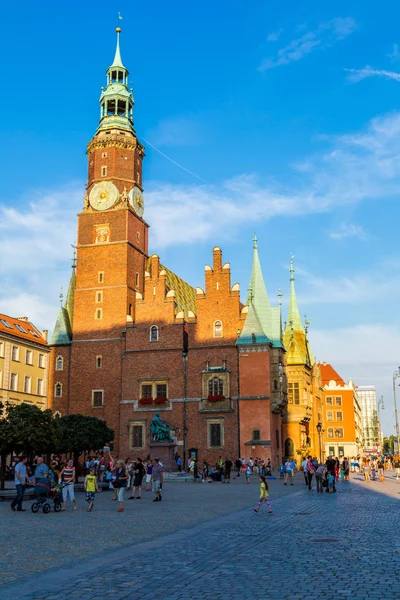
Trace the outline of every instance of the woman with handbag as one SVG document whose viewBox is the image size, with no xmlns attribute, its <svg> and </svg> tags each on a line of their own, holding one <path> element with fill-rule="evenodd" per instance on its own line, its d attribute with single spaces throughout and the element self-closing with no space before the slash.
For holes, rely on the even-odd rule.
<svg viewBox="0 0 400 600">
<path fill-rule="evenodd" d="M 124 492 L 127 486 L 129 477 L 128 469 L 126 467 L 124 461 L 120 460 L 117 463 L 116 474 L 116 478 L 114 483 L 114 487 L 118 489 L 118 497 L 119 505 L 118 512 L 124 512 Z"/>
</svg>

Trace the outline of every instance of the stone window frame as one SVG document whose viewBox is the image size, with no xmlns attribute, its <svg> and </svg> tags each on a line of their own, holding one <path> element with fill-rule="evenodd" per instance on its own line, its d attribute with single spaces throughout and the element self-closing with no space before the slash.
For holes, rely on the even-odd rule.
<svg viewBox="0 0 400 600">
<path fill-rule="evenodd" d="M 0 358 L 4 358 L 4 354 L 5 344 L 3 341 L 0 341 Z"/>
<path fill-rule="evenodd" d="M 95 302 L 98 304 L 103 302 L 103 290 L 97 290 L 95 293 Z"/>
<path fill-rule="evenodd" d="M 37 381 L 36 391 L 36 395 L 40 396 L 44 396 L 44 380 L 40 378 L 38 378 Z"/>
<path fill-rule="evenodd" d="M 97 355 L 96 358 L 96 368 L 98 369 L 102 368 L 102 362 L 103 358 L 102 355 Z"/>
<path fill-rule="evenodd" d="M 139 398 L 143 398 L 146 397 L 142 395 L 142 387 L 146 385 L 148 386 L 152 386 L 152 394 L 151 398 L 155 399 L 157 396 L 157 385 L 166 385 L 166 395 L 165 400 L 167 401 L 169 397 L 169 388 L 167 379 L 158 378 L 151 379 L 146 379 L 140 380 L 139 385 Z"/>
<path fill-rule="evenodd" d="M 146 419 L 134 419 L 136 420 L 129 421 L 129 447 L 131 451 L 141 451 L 145 448 L 146 444 Z M 132 442 L 133 432 L 133 427 L 137 426 L 135 427 L 140 426 L 142 427 L 142 438 L 143 442 L 142 447 L 133 446 Z"/>
<path fill-rule="evenodd" d="M 149 331 L 149 341 L 153 343 L 154 342 L 158 342 L 159 340 L 159 330 L 158 326 L 154 325 L 151 325 Z M 157 333 L 156 334 L 156 339 L 153 339 L 153 332 Z"/>
<path fill-rule="evenodd" d="M 203 398 L 207 399 L 209 394 L 209 383 L 211 379 L 217 378 L 223 380 L 223 394 L 226 398 L 230 398 L 230 375 L 229 371 L 203 371 L 202 376 L 202 386 Z"/>
<path fill-rule="evenodd" d="M 333 415 L 333 411 L 327 411 L 326 416 L 327 422 L 332 422 L 334 420 Z M 332 417 L 330 418 L 329 419 L 329 414 Z"/>
<path fill-rule="evenodd" d="M 207 418 L 207 448 L 211 450 L 216 449 L 223 449 L 225 441 L 225 435 L 224 426 L 225 422 L 224 418 Z M 220 446 L 211 446 L 211 425 L 218 424 L 221 426 L 220 432 L 221 438 L 221 442 Z"/>
<path fill-rule="evenodd" d="M 103 408 L 104 406 L 104 389 L 92 389 L 92 408 Z M 101 404 L 95 404 L 94 400 L 95 394 L 96 392 L 96 394 L 101 393 Z"/>
<path fill-rule="evenodd" d="M 98 271 L 98 283 L 104 283 L 104 271 Z"/>
<path fill-rule="evenodd" d="M 24 378 L 24 393 L 29 394 L 31 393 L 32 387 L 32 377 L 27 375 L 25 375 Z"/>
<path fill-rule="evenodd" d="M 45 355 L 41 353 L 39 353 L 38 358 L 38 367 L 44 369 L 45 367 Z"/>
<path fill-rule="evenodd" d="M 33 364 L 33 357 L 34 355 L 33 350 L 29 349 L 26 349 L 25 356 L 25 360 L 26 364 L 32 366 Z"/>
<path fill-rule="evenodd" d="M 336 411 L 336 421 L 339 422 L 343 422 L 343 412 L 341 409 L 340 411 Z M 340 419 L 339 417 L 340 414 Z"/>
<path fill-rule="evenodd" d="M 63 371 L 64 369 L 64 358 L 60 355 L 59 354 L 56 358 L 55 365 L 55 370 L 58 371 Z M 62 366 L 59 366 L 60 365 Z"/>
<path fill-rule="evenodd" d="M 19 362 L 19 358 L 20 352 L 19 346 L 13 345 L 11 351 L 11 357 L 14 362 Z"/>
<path fill-rule="evenodd" d="M 95 313 L 95 320 L 102 320 L 103 318 L 103 309 L 101 308 L 96 308 Z"/>
<path fill-rule="evenodd" d="M 333 397 L 331 396 L 327 396 L 326 399 L 326 406 L 333 406 Z"/>
<path fill-rule="evenodd" d="M 107 167 L 106 165 L 102 165 L 101 168 L 101 175 L 102 177 L 106 177 L 107 175 Z"/>
<path fill-rule="evenodd" d="M 10 373 L 10 391 L 18 391 L 18 373 L 12 373 L 14 372 Z M 11 384 L 15 383 L 14 384 L 14 385 Z"/>
<path fill-rule="evenodd" d="M 216 338 L 223 338 L 223 324 L 222 320 L 218 319 L 214 321 L 213 328 L 213 337 Z M 217 333 L 217 329 L 216 328 L 217 326 L 220 327 L 220 332 Z"/>
<path fill-rule="evenodd" d="M 342 396 L 335 396 L 335 406 L 343 406 L 342 400 Z"/>
<path fill-rule="evenodd" d="M 59 398 L 61 398 L 63 394 L 63 386 L 61 382 L 56 382 L 54 388 L 54 397 Z"/>
</svg>

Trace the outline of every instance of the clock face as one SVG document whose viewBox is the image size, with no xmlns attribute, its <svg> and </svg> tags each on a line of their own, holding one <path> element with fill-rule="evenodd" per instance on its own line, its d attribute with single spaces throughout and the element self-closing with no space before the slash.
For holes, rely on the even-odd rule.
<svg viewBox="0 0 400 600">
<path fill-rule="evenodd" d="M 143 195 L 140 189 L 136 186 L 130 190 L 129 195 L 129 201 L 134 210 L 139 217 L 142 217 L 144 212 L 144 200 Z"/>
<path fill-rule="evenodd" d="M 119 197 L 119 193 L 117 188 L 112 182 L 106 181 L 95 184 L 92 189 L 89 196 L 89 200 L 92 207 L 97 210 L 105 210 L 113 206 L 117 201 Z"/>
</svg>

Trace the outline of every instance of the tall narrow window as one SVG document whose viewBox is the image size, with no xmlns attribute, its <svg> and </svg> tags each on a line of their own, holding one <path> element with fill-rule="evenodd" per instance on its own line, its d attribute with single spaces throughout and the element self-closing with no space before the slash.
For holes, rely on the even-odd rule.
<svg viewBox="0 0 400 600">
<path fill-rule="evenodd" d="M 31 377 L 27 376 L 25 376 L 24 379 L 24 393 L 30 394 L 31 392 Z"/>
<path fill-rule="evenodd" d="M 28 365 L 32 365 L 33 363 L 33 352 L 30 350 L 26 350 L 26 364 Z"/>
<path fill-rule="evenodd" d="M 100 320 L 104 317 L 103 316 L 102 308 L 98 308 L 100 309 L 96 309 L 95 314 L 95 318 L 96 320 Z"/>
<path fill-rule="evenodd" d="M 96 367 L 98 368 L 102 368 L 102 356 L 100 355 L 96 357 Z"/>
<path fill-rule="evenodd" d="M 131 448 L 134 449 L 142 449 L 144 445 L 143 443 L 144 439 L 144 426 L 141 424 L 134 424 L 131 428 Z"/>
<path fill-rule="evenodd" d="M 159 338 L 159 334 L 158 327 L 154 325 L 150 329 L 150 341 L 153 342 L 157 342 Z"/>
<path fill-rule="evenodd" d="M 63 357 L 59 356 L 58 356 L 56 360 L 56 371 L 63 371 Z"/>
<path fill-rule="evenodd" d="M 211 379 L 208 384 L 208 389 L 209 395 L 214 396 L 224 396 L 223 380 L 219 378 L 215 377 L 215 378 Z"/>
<path fill-rule="evenodd" d="M 253 430 L 252 435 L 252 440 L 255 441 L 260 441 L 261 437 L 260 432 L 260 430 Z"/>
<path fill-rule="evenodd" d="M 42 379 L 38 379 L 37 382 L 37 395 L 43 395 L 43 381 Z"/>
<path fill-rule="evenodd" d="M 96 303 L 102 303 L 103 301 L 103 292 L 101 291 L 97 291 L 96 294 Z"/>
<path fill-rule="evenodd" d="M 159 398 L 167 398 L 167 385 L 165 384 L 157 384 L 156 387 L 156 397 Z"/>
<path fill-rule="evenodd" d="M 209 446 L 212 447 L 222 447 L 222 427 L 221 423 L 210 423 L 209 426 Z"/>
<path fill-rule="evenodd" d="M 223 337 L 223 329 L 222 322 L 219 320 L 218 320 L 214 322 L 214 337 L 218 338 Z"/>
<path fill-rule="evenodd" d="M 139 273 L 136 273 L 135 278 L 135 285 L 137 289 L 139 286 Z"/>
<path fill-rule="evenodd" d="M 104 391 L 102 390 L 93 390 L 92 393 L 92 405 L 95 407 L 99 407 L 103 406 L 104 400 Z"/>
<path fill-rule="evenodd" d="M 39 368 L 45 368 L 45 358 L 43 354 L 39 354 L 38 360 L 38 364 Z"/>
<path fill-rule="evenodd" d="M 62 397 L 62 385 L 61 383 L 57 383 L 55 384 L 54 395 L 56 397 Z"/>
<path fill-rule="evenodd" d="M 104 273 L 103 271 L 99 271 L 98 274 L 98 281 L 99 283 L 103 283 L 104 281 Z"/>
<path fill-rule="evenodd" d="M 19 347 L 17 346 L 13 346 L 12 349 L 12 360 L 15 361 L 19 361 Z"/>
<path fill-rule="evenodd" d="M 107 166 L 102 166 L 101 169 L 101 173 L 102 177 L 108 176 L 107 175 Z"/>
<path fill-rule="evenodd" d="M 11 373 L 10 380 L 10 390 L 15 391 L 17 391 L 18 383 L 18 375 L 15 373 Z"/>
<path fill-rule="evenodd" d="M 153 397 L 152 394 L 152 384 L 142 384 L 141 387 L 141 398 L 145 399 L 149 399 Z"/>
<path fill-rule="evenodd" d="M 4 342 L 0 342 L 0 358 L 4 357 Z"/>
</svg>

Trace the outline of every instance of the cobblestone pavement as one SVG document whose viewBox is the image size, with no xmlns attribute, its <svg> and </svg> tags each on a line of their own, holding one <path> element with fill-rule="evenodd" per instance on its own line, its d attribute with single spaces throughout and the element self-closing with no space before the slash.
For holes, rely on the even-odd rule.
<svg viewBox="0 0 400 600">
<path fill-rule="evenodd" d="M 240 496 L 243 504 L 250 505 L 257 490 L 255 485 L 207 486 L 170 485 L 184 503 L 178 508 L 169 502 L 154 505 L 144 513 L 148 516 L 145 527 L 156 527 L 175 512 L 201 513 L 212 491 L 212 504 L 225 504 L 225 515 L 215 515 L 215 508 L 208 512 L 209 520 L 199 519 L 196 525 L 183 519 L 180 529 L 136 544 L 102 552 L 85 560 L 77 561 L 0 587 L 0 600 L 94 599 L 99 597 L 116 599 L 165 600 L 257 600 L 262 598 L 282 600 L 336 599 L 359 600 L 373 599 L 400 600 L 400 575 L 396 564 L 400 545 L 397 513 L 400 507 L 400 482 L 391 478 L 382 483 L 376 482 L 364 483 L 358 475 L 350 483 L 339 483 L 337 494 L 319 494 L 307 491 L 299 475 L 293 488 L 285 488 L 280 481 L 272 482 L 271 492 L 274 514 L 255 514 L 248 508 L 235 510 L 235 498 Z M 59 520 L 60 529 L 55 539 L 49 539 L 49 552 L 63 551 L 62 540 L 77 513 L 43 516 L 42 523 L 46 517 L 57 519 L 66 517 L 69 522 Z M 81 518 L 79 528 L 83 544 L 91 535 L 88 520 Z M 126 535 L 125 513 L 110 525 Z M 28 522 L 28 538 L 35 535 L 35 523 L 32 516 Z M 18 555 L 23 568 L 25 552 L 20 548 Z M 132 510 L 132 519 L 139 514 L 139 503 Z M 27 513 L 16 517 L 23 520 Z M 48 566 L 45 558 L 42 567 Z"/>
</svg>

